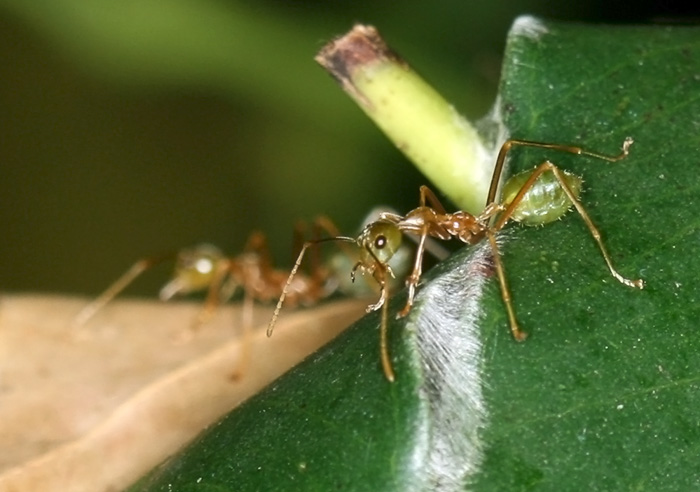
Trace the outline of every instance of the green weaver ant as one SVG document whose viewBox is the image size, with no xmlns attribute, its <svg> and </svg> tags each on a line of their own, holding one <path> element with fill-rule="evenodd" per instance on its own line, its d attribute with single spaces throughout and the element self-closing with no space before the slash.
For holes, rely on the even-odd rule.
<svg viewBox="0 0 700 492">
<path fill-rule="evenodd" d="M 308 247 L 325 241 L 342 241 L 356 243 L 363 252 L 352 271 L 353 278 L 357 271 L 371 274 L 380 286 L 379 301 L 366 307 L 368 312 L 383 308 L 380 332 L 380 349 L 382 366 L 386 379 L 393 382 L 395 377 L 388 351 L 387 334 L 387 302 L 388 296 L 387 275 L 394 275 L 387 263 L 401 243 L 403 234 L 416 235 L 418 244 L 412 272 L 407 276 L 408 299 L 398 318 L 410 313 L 421 274 L 426 241 L 430 237 L 441 240 L 457 239 L 467 244 L 475 244 L 487 237 L 490 244 L 512 335 L 518 341 L 523 341 L 528 336 L 519 327 L 513 306 L 499 249 L 495 237 L 510 219 L 528 225 L 543 225 L 562 217 L 573 205 L 581 216 L 598 246 L 612 276 L 626 286 L 642 289 L 645 283 L 640 279 L 630 280 L 617 272 L 595 226 L 579 200 L 582 182 L 580 177 L 561 170 L 548 160 L 534 169 L 511 177 L 503 187 L 501 202 L 496 202 L 495 198 L 507 154 L 514 146 L 533 147 L 587 156 L 615 163 L 627 157 L 633 140 L 629 137 L 624 141 L 620 155 L 612 156 L 591 152 L 575 146 L 510 139 L 502 145 L 497 158 L 485 208 L 478 216 L 462 211 L 448 213 L 432 191 L 427 186 L 421 186 L 419 206 L 403 216 L 391 213 L 383 213 L 378 220 L 368 225 L 357 238 L 338 236 L 325 238 L 305 243 L 287 281 L 287 286 L 291 284 Z M 268 328 L 268 337 L 271 333 L 288 290 L 285 286 Z"/>
</svg>

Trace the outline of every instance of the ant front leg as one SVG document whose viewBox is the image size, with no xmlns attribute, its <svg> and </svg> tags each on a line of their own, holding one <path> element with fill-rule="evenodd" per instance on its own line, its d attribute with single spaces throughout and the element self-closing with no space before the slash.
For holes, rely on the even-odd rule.
<svg viewBox="0 0 700 492">
<path fill-rule="evenodd" d="M 388 312 L 389 298 L 388 285 L 386 275 L 391 273 L 390 267 L 382 263 L 376 263 L 372 274 L 380 287 L 380 298 L 377 303 L 367 307 L 366 312 L 375 311 L 381 307 L 380 342 L 380 357 L 382 366 L 386 379 L 390 382 L 394 382 L 395 378 L 388 347 Z M 360 262 L 353 270 L 353 274 L 357 267 L 362 268 L 363 266 Z"/>
<path fill-rule="evenodd" d="M 419 207 L 410 213 L 411 217 L 420 218 L 419 225 L 404 226 L 402 230 L 419 236 L 415 257 L 413 270 L 406 280 L 406 285 L 408 289 L 408 295 L 406 304 L 402 310 L 397 314 L 398 318 L 405 317 L 410 311 L 414 302 L 415 292 L 422 274 L 422 265 L 424 254 L 426 247 L 426 242 L 430 229 L 435 225 L 436 217 L 447 214 L 445 208 L 431 189 L 424 185 L 420 187 L 420 196 Z M 411 220 L 407 218 L 399 218 L 399 222 Z M 445 232 L 447 238 L 450 234 Z"/>
<path fill-rule="evenodd" d="M 410 311 L 414 302 L 415 292 L 422 274 L 422 264 L 425 248 L 425 243 L 427 236 L 427 232 L 425 232 L 420 235 L 420 239 L 416 251 L 414 266 L 413 270 L 406 280 L 406 285 L 408 289 L 408 295 L 406 304 L 402 310 L 397 315 L 398 318 L 405 317 Z"/>
<path fill-rule="evenodd" d="M 377 302 L 366 307 L 365 312 L 368 313 L 375 311 L 386 305 L 388 301 L 388 284 L 386 278 L 387 273 L 393 277 L 393 273 L 388 264 L 377 263 L 374 265 L 368 267 L 365 263 L 359 262 L 354 265 L 350 275 L 354 283 L 358 268 L 364 276 L 365 271 L 371 271 L 374 279 L 379 287 L 380 295 Z"/>
<path fill-rule="evenodd" d="M 395 382 L 395 375 L 393 369 L 388 347 L 388 302 L 384 302 L 383 305 L 381 315 L 380 338 L 380 354 L 383 371 L 386 378 L 389 382 Z M 386 288 L 384 285 L 382 289 L 383 294 Z"/>
</svg>

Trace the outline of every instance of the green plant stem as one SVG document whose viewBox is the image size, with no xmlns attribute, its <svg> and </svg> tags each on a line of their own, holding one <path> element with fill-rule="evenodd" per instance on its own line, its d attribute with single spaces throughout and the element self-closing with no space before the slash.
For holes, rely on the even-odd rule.
<svg viewBox="0 0 700 492">
<path fill-rule="evenodd" d="M 340 83 L 343 88 L 404 154 L 444 193 L 457 205 L 473 213 L 481 212 L 488 191 L 493 162 L 474 127 L 388 47 L 374 27 L 357 25 L 345 35 L 327 44 L 315 58 Z"/>
</svg>

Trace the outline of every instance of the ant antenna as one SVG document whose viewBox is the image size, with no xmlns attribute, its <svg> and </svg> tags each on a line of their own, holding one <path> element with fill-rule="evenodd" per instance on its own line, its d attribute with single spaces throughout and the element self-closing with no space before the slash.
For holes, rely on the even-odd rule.
<svg viewBox="0 0 700 492">
<path fill-rule="evenodd" d="M 268 337 L 272 336 L 273 330 L 290 286 L 294 278 L 297 273 L 307 249 L 312 246 L 321 243 L 333 241 L 356 242 L 354 238 L 343 236 L 338 236 L 336 237 L 329 237 L 305 242 L 302 247 L 297 259 L 288 277 L 274 311 L 271 319 L 268 325 L 267 332 Z"/>
<path fill-rule="evenodd" d="M 158 264 L 175 257 L 175 254 L 169 253 L 163 255 L 140 260 L 135 263 L 121 276 L 115 281 L 100 295 L 81 310 L 74 319 L 74 323 L 79 327 L 84 326 L 99 311 L 138 277 L 147 270 Z"/>
</svg>

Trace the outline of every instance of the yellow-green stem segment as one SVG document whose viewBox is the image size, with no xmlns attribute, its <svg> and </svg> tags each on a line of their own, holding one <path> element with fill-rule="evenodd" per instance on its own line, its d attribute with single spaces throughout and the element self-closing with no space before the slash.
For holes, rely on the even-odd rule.
<svg viewBox="0 0 700 492">
<path fill-rule="evenodd" d="M 343 88 L 394 143 L 434 184 L 458 206 L 474 214 L 479 213 L 484 207 L 493 168 L 492 156 L 484 147 L 475 129 L 436 91 L 419 76 L 385 44 L 373 26 L 356 25 L 350 32 L 326 45 L 315 59 L 337 79 Z"/>
</svg>

